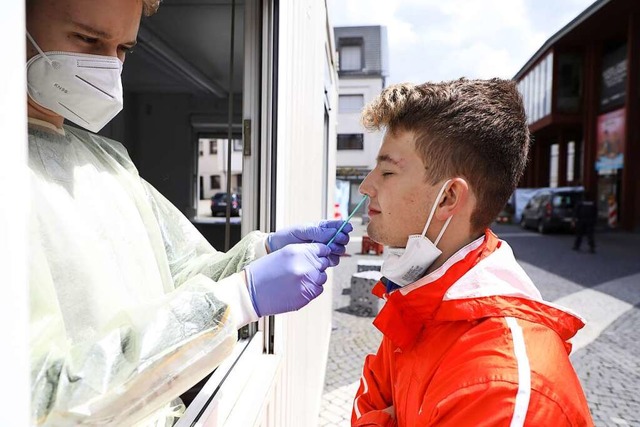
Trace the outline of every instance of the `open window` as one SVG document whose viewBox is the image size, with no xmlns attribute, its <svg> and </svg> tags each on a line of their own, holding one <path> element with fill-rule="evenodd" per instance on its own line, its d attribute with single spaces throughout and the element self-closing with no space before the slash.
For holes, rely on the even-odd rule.
<svg viewBox="0 0 640 427">
<path fill-rule="evenodd" d="M 127 58 L 123 73 L 125 109 L 102 133 L 124 143 L 142 176 L 184 213 L 217 250 L 226 251 L 251 230 L 262 228 L 257 201 L 262 196 L 257 185 L 258 156 L 251 156 L 259 131 L 252 129 L 252 119 L 243 120 L 243 115 L 251 117 L 261 111 L 259 91 L 263 88 L 248 76 L 261 75 L 245 67 L 245 59 L 259 56 L 260 43 L 245 43 L 247 4 L 255 12 L 260 2 L 237 0 L 203 0 L 196 2 L 184 2 L 180 0 L 164 0 L 157 14 L 141 22 L 136 49 Z M 238 358 L 262 354 L 264 340 L 256 323 L 239 330 L 239 342 L 232 355 L 215 371 L 182 396 L 188 407 L 189 420 L 197 421 L 233 368 L 241 369 L 236 365 Z M 242 195 L 246 185 L 250 187 L 249 197 Z M 251 59 L 250 67 L 259 67 L 259 62 Z M 255 21 L 249 33 L 256 37 Z"/>
</svg>

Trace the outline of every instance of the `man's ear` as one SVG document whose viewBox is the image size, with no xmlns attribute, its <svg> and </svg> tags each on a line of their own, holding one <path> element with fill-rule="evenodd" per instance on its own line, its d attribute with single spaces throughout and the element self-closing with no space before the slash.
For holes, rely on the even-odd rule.
<svg viewBox="0 0 640 427">
<path fill-rule="evenodd" d="M 470 191 L 469 186 L 466 180 L 458 177 L 451 180 L 444 192 L 437 210 L 436 213 L 436 218 L 441 221 L 444 221 L 450 217 L 462 211 L 466 207 L 469 202 L 470 196 Z"/>
</svg>

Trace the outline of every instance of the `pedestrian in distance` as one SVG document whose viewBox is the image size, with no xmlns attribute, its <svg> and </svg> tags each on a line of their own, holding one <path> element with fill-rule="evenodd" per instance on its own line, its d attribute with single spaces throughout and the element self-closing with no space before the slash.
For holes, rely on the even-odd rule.
<svg viewBox="0 0 640 427">
<path fill-rule="evenodd" d="M 226 253 L 215 250 L 180 211 L 139 175 L 123 144 L 95 134 L 124 107 L 121 74 L 126 55 L 135 44 L 142 16 L 153 15 L 159 6 L 160 0 L 26 0 L 29 182 L 30 186 L 29 249 L 31 426 L 109 425 L 114 426 L 173 425 L 174 416 L 184 411 L 184 405 L 172 401 L 210 373 L 230 354 L 238 338 L 237 329 L 261 317 L 298 310 L 322 293 L 328 267 L 337 265 L 349 240 L 350 224 L 339 230 L 344 221 L 327 221 L 285 229 L 273 233 L 251 232 Z M 77 126 L 64 125 L 65 118 Z"/>
<path fill-rule="evenodd" d="M 594 426 L 585 396 L 569 357 L 571 346 L 569 340 L 585 323 L 570 311 L 544 301 L 535 285 L 516 261 L 511 248 L 488 228 L 512 194 L 525 168 L 530 138 L 522 99 L 513 80 L 459 80 L 439 83 L 401 84 L 388 87 L 363 110 L 363 124 L 370 130 L 386 130 L 375 167 L 361 184 L 360 191 L 370 197 L 368 236 L 391 247 L 381 269 L 383 278 L 373 289 L 386 302 L 373 323 L 384 334 L 377 353 L 366 357 L 352 412 L 352 426 L 427 426 L 450 427 L 500 426 Z"/>
<path fill-rule="evenodd" d="M 583 238 L 586 236 L 589 248 L 589 252 L 593 254 L 595 253 L 595 240 L 594 236 L 598 213 L 596 204 L 591 200 L 584 198 L 576 204 L 574 211 L 575 242 L 572 249 L 578 251 L 580 250 Z"/>
</svg>

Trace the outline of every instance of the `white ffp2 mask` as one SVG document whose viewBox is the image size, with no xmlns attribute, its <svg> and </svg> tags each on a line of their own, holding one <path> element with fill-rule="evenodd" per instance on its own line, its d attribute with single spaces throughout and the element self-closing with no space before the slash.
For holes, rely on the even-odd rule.
<svg viewBox="0 0 640 427">
<path fill-rule="evenodd" d="M 43 52 L 30 35 L 26 33 L 28 38 L 39 53 L 27 62 L 27 72 L 28 94 L 32 100 L 43 107 L 60 115 L 72 122 L 93 132 L 98 132 L 123 109 L 123 92 L 121 80 L 122 63 L 117 57 L 65 52 Z"/>
<path fill-rule="evenodd" d="M 452 218 L 451 216 L 447 219 L 435 242 L 430 241 L 426 236 L 427 231 L 434 215 L 435 211 L 446 188 L 451 180 L 449 180 L 444 183 L 435 200 L 422 234 L 410 235 L 405 248 L 390 248 L 388 256 L 383 263 L 381 270 L 382 275 L 396 284 L 400 286 L 405 286 L 414 282 L 421 278 L 434 261 L 441 255 L 442 251 L 436 247 L 442 237 Z"/>
</svg>

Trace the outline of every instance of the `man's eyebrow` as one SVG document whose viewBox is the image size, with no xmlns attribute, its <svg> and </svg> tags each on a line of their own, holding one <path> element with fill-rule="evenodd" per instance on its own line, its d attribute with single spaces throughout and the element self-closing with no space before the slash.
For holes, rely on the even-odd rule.
<svg viewBox="0 0 640 427">
<path fill-rule="evenodd" d="M 390 156 L 386 154 L 384 154 L 377 156 L 377 160 L 376 158 L 378 164 L 385 162 L 388 162 L 398 166 L 400 165 L 398 160 L 396 160 Z"/>
<path fill-rule="evenodd" d="M 100 30 L 85 24 L 75 21 L 71 21 L 73 25 L 77 27 L 94 36 L 108 39 L 112 37 L 108 32 Z"/>
<path fill-rule="evenodd" d="M 71 21 L 73 25 L 79 28 L 93 36 L 101 38 L 110 39 L 112 38 L 112 35 L 105 31 L 97 29 L 91 26 L 75 21 Z M 129 42 L 123 43 L 123 44 L 133 48 L 137 43 L 137 39 Z"/>
</svg>

